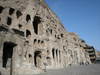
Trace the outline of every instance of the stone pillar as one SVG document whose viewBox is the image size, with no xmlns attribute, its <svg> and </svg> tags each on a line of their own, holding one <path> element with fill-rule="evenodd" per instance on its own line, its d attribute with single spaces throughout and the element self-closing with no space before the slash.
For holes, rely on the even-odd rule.
<svg viewBox="0 0 100 75">
<path fill-rule="evenodd" d="M 61 51 L 59 49 L 59 62 L 61 66 Z"/>
<path fill-rule="evenodd" d="M 3 50 L 3 44 L 0 39 L 0 67 L 2 67 L 3 63 L 2 62 Z"/>
<path fill-rule="evenodd" d="M 62 60 L 63 62 L 63 55 L 61 50 L 60 52 L 60 61 L 61 67 L 63 65 Z"/>
<path fill-rule="evenodd" d="M 16 66 L 17 62 L 16 64 L 17 54 L 17 48 L 15 48 L 17 47 L 13 48 L 13 52 L 12 61 L 10 62 L 12 62 L 11 66 L 12 64 L 11 69 L 10 75 L 18 75 L 16 74 L 17 72 Z"/>
<path fill-rule="evenodd" d="M 62 61 L 62 66 L 64 66 L 64 51 L 62 51 L 62 55 L 61 55 L 62 57 L 61 60 L 62 58 L 61 63 Z"/>
<path fill-rule="evenodd" d="M 55 50 L 56 54 L 55 53 L 56 57 L 56 66 L 58 66 L 58 60 L 57 53 L 57 49 Z"/>
<path fill-rule="evenodd" d="M 57 61 L 56 54 L 56 50 L 54 50 L 54 59 L 55 67 L 57 65 Z"/>
<path fill-rule="evenodd" d="M 58 64 L 59 65 L 60 65 L 59 60 L 59 56 L 60 58 L 59 53 L 59 49 L 58 52 L 58 62 L 57 60 Z"/>
</svg>

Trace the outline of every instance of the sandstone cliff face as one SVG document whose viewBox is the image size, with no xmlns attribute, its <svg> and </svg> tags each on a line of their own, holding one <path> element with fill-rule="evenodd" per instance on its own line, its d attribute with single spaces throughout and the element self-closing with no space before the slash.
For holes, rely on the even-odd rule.
<svg viewBox="0 0 100 75">
<path fill-rule="evenodd" d="M 96 51 L 96 56 L 99 57 L 100 57 L 100 51 Z"/>
<path fill-rule="evenodd" d="M 71 32 L 67 32 L 64 27 L 60 22 L 56 15 L 50 10 L 43 0 L 0 0 L 0 68 L 1 74 L 6 74 L 7 73 L 11 75 L 24 75 L 26 74 L 31 75 L 37 73 L 43 72 L 46 69 L 54 69 L 67 67 L 68 65 L 79 64 L 89 64 L 91 63 L 90 59 L 89 54 L 86 49 L 87 45 L 87 44 L 80 39 L 76 34 Z"/>
<path fill-rule="evenodd" d="M 100 51 L 96 51 L 96 61 L 99 62 L 100 62 Z"/>
</svg>

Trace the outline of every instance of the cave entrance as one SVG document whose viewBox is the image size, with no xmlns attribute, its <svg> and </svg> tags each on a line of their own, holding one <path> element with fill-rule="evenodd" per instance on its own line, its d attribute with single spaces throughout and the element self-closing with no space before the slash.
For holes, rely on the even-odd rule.
<svg viewBox="0 0 100 75">
<path fill-rule="evenodd" d="M 9 67 L 9 69 L 12 65 L 12 60 L 13 52 L 13 48 L 17 45 L 15 43 L 9 42 L 4 42 L 3 49 L 2 64 L 3 69 L 4 68 Z"/>
<path fill-rule="evenodd" d="M 37 35 L 38 33 L 38 29 L 39 27 L 38 26 L 41 22 L 41 18 L 39 16 L 35 16 L 34 18 L 33 25 L 34 31 Z"/>
<path fill-rule="evenodd" d="M 30 34 L 31 36 L 31 32 L 28 30 L 26 30 L 26 36 L 27 38 Z"/>
<path fill-rule="evenodd" d="M 55 59 L 55 49 L 53 47 L 52 52 L 53 59 Z"/>
<path fill-rule="evenodd" d="M 36 67 L 40 67 L 41 65 L 41 51 L 35 51 L 34 56 L 34 63 Z"/>
</svg>

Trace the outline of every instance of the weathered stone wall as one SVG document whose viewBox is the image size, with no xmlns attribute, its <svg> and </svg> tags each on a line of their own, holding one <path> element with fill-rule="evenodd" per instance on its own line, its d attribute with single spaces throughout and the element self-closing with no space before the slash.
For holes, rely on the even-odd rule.
<svg viewBox="0 0 100 75">
<path fill-rule="evenodd" d="M 89 55 L 85 48 L 86 47 L 86 43 L 83 43 L 81 39 L 74 33 L 66 31 L 64 27 L 60 22 L 60 21 L 57 17 L 45 3 L 43 0 L 0 0 L 0 69 L 1 73 L 6 75 L 6 73 L 9 73 L 11 75 L 32 74 L 42 72 L 46 70 L 47 69 L 63 68 L 69 66 L 69 65 L 78 64 L 82 65 L 83 64 L 89 64 L 91 63 Z M 7 64 L 9 64 L 9 65 L 7 68 Z"/>
<path fill-rule="evenodd" d="M 96 62 L 99 63 L 100 61 L 100 51 L 96 51 Z"/>
</svg>

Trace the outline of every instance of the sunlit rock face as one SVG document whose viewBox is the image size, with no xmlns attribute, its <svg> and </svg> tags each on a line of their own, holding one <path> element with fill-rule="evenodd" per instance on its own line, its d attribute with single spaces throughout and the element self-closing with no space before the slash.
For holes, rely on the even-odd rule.
<svg viewBox="0 0 100 75">
<path fill-rule="evenodd" d="M 30 75 L 43 72 L 47 69 L 57 69 L 62 68 L 73 65 L 80 65 L 89 64 L 91 63 L 88 51 L 86 50 L 87 44 L 83 41 L 74 33 L 66 31 L 63 25 L 62 25 L 57 17 L 50 9 L 44 1 L 45 0 L 0 0 L 0 74 L 3 75 Z"/>
</svg>

